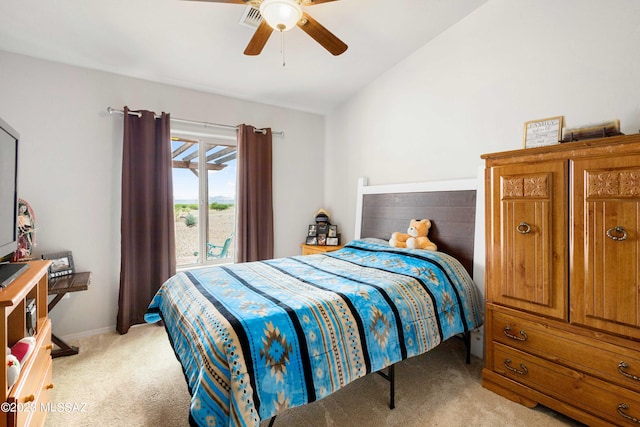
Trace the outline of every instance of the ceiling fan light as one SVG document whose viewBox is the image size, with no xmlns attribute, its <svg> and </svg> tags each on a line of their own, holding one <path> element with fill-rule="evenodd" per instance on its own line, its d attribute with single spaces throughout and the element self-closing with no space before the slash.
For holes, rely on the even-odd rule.
<svg viewBox="0 0 640 427">
<path fill-rule="evenodd" d="M 302 17 L 302 9 L 298 2 L 294 0 L 264 0 L 260 5 L 260 12 L 263 17 L 272 28 L 281 31 L 287 31 L 294 27 Z"/>
</svg>

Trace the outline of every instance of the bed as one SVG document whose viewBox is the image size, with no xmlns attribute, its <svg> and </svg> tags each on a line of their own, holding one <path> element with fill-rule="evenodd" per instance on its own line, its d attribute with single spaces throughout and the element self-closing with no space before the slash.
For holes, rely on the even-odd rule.
<svg viewBox="0 0 640 427">
<path fill-rule="evenodd" d="M 340 250 L 323 254 L 290 257 L 258 262 L 212 267 L 180 272 L 166 282 L 153 299 L 145 316 L 148 323 L 163 320 L 175 353 L 182 366 L 192 399 L 189 417 L 191 425 L 254 426 L 288 409 L 321 399 L 369 373 L 382 371 L 400 361 L 426 352 L 453 336 L 470 332 L 483 323 L 481 297 L 469 271 L 473 263 L 466 266 L 453 253 L 391 248 L 385 239 L 390 232 L 383 230 L 412 209 L 389 216 L 388 212 L 398 209 L 386 209 L 376 195 L 359 190 L 356 227 L 358 237 Z M 432 219 L 433 227 L 441 234 L 454 213 L 464 210 L 457 198 L 445 197 L 455 205 L 441 211 L 446 220 Z M 412 201 L 432 199 L 427 192 L 422 196 L 410 191 Z M 424 201 L 418 201 L 417 208 L 425 213 Z M 475 192 L 471 201 L 466 195 L 466 204 L 475 204 Z"/>
</svg>

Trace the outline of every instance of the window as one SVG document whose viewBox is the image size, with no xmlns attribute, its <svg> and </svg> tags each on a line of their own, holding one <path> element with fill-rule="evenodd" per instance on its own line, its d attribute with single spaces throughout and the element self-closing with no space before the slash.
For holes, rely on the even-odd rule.
<svg viewBox="0 0 640 427">
<path fill-rule="evenodd" d="M 236 136 L 215 136 L 209 135 L 205 138 L 194 138 L 184 132 L 172 132 L 174 206 L 176 239 L 176 263 L 178 268 L 205 264 L 226 263 L 233 262 L 234 257 L 233 236 L 235 228 L 236 166 Z"/>
</svg>

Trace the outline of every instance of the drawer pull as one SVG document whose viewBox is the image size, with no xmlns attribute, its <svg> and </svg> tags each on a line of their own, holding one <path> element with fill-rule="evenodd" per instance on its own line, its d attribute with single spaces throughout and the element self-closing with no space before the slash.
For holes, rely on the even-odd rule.
<svg viewBox="0 0 640 427">
<path fill-rule="evenodd" d="M 525 222 L 523 220 L 516 228 L 517 232 L 518 232 L 521 234 L 527 234 L 531 232 L 531 226 Z"/>
<path fill-rule="evenodd" d="M 617 408 L 617 411 L 619 415 L 632 422 L 640 424 L 640 419 L 630 416 L 624 413 L 623 410 L 627 410 L 629 409 L 628 405 L 624 403 L 620 403 Z"/>
<path fill-rule="evenodd" d="M 24 401 L 25 403 L 34 401 L 35 400 L 35 396 L 36 395 L 32 394 L 28 396 L 26 396 Z"/>
<path fill-rule="evenodd" d="M 46 351 L 47 350 L 52 350 L 53 348 L 53 344 L 49 344 L 44 347 Z"/>
<path fill-rule="evenodd" d="M 49 390 L 54 388 L 54 384 L 52 383 L 48 384 L 45 387 L 45 389 Z"/>
<path fill-rule="evenodd" d="M 618 241 L 622 241 L 627 239 L 627 233 L 624 227 L 620 226 L 616 226 L 607 230 L 606 233 L 607 237 L 613 240 Z"/>
<path fill-rule="evenodd" d="M 525 331 L 521 330 L 520 331 L 519 333 L 522 337 L 517 336 L 511 333 L 511 328 L 508 324 L 503 331 L 506 336 L 514 340 L 521 341 L 527 341 L 528 337 Z"/>
<path fill-rule="evenodd" d="M 618 365 L 617 369 L 619 373 L 628 378 L 632 379 L 636 381 L 640 381 L 640 377 L 633 375 L 623 371 L 623 369 L 629 369 L 630 365 L 627 363 L 623 361 L 621 361 Z"/>
<path fill-rule="evenodd" d="M 520 365 L 521 370 L 519 370 L 509 365 L 512 363 L 511 359 L 507 358 L 506 358 L 504 362 L 504 364 L 505 368 L 512 372 L 516 373 L 520 375 L 526 375 L 528 374 L 528 370 L 524 364 L 522 362 Z"/>
</svg>

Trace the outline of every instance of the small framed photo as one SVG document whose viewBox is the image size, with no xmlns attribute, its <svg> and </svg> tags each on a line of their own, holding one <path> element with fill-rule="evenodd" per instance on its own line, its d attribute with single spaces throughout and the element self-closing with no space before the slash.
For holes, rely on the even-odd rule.
<svg viewBox="0 0 640 427">
<path fill-rule="evenodd" d="M 336 237 L 327 237 L 326 241 L 326 245 L 331 246 L 335 246 L 339 245 L 339 239 Z"/>
<path fill-rule="evenodd" d="M 322 234 L 326 235 L 327 233 L 328 235 L 329 225 L 325 223 L 323 224 L 317 224 L 317 231 L 318 235 Z"/>
<path fill-rule="evenodd" d="M 327 244 L 326 241 L 327 237 L 326 234 L 319 234 L 317 237 L 317 244 L 319 245 L 323 245 L 323 246 Z"/>
<path fill-rule="evenodd" d="M 329 228 L 327 237 L 332 238 L 337 237 L 337 225 L 330 225 Z"/>
<path fill-rule="evenodd" d="M 525 122 L 524 127 L 524 148 L 530 148 L 557 144 L 562 140 L 563 116 L 553 117 Z"/>
<path fill-rule="evenodd" d="M 71 251 L 60 252 L 47 254 L 42 255 L 42 259 L 51 260 L 51 264 L 49 268 L 49 278 L 53 278 L 68 275 L 73 274 L 75 270 Z"/>
<path fill-rule="evenodd" d="M 316 236 L 308 236 L 306 239 L 306 244 L 309 245 L 316 245 L 318 244 Z"/>
<path fill-rule="evenodd" d="M 315 237 L 317 234 L 317 225 L 313 224 L 310 224 L 308 230 L 308 236 L 311 237 Z"/>
</svg>

